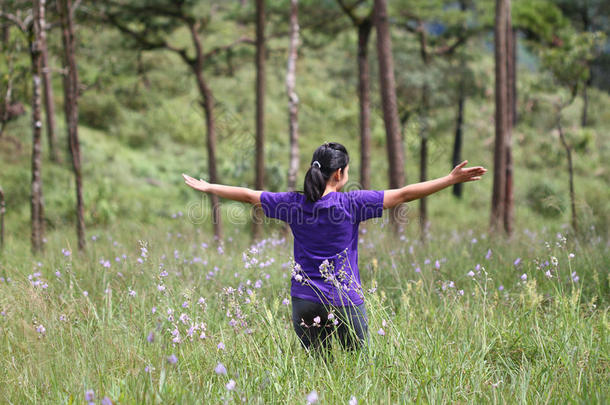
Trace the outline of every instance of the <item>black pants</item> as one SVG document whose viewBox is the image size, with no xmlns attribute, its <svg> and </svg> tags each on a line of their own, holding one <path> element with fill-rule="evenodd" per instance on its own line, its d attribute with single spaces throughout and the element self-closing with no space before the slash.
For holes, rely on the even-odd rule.
<svg viewBox="0 0 610 405">
<path fill-rule="evenodd" d="M 369 341 L 368 330 L 368 320 L 364 303 L 357 306 L 350 305 L 346 306 L 335 306 L 318 303 L 292 296 L 292 320 L 294 329 L 304 348 L 308 351 L 313 348 L 315 352 L 319 353 L 319 349 L 323 347 L 328 350 L 332 336 L 336 336 L 344 349 L 351 350 L 367 346 Z M 314 318 L 320 317 L 319 323 L 314 323 Z M 332 319 L 328 319 L 329 312 L 333 314 Z"/>
</svg>

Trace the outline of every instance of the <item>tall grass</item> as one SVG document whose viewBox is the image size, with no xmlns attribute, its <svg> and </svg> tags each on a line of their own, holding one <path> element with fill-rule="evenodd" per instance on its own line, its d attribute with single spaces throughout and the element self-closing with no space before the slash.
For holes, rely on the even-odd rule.
<svg viewBox="0 0 610 405">
<path fill-rule="evenodd" d="M 378 225 L 363 227 L 359 256 L 371 339 L 366 350 L 348 352 L 334 341 L 329 362 L 304 351 L 292 328 L 289 297 L 291 242 L 275 233 L 250 250 L 249 241 L 236 228 L 221 249 L 180 216 L 173 221 L 154 228 L 120 226 L 90 237 L 88 253 L 79 255 L 58 232 L 49 236 L 44 257 L 32 257 L 23 244 L 9 245 L 0 262 L 0 369 L 0 403 L 82 403 L 86 398 L 98 403 L 287 403 L 301 403 L 317 399 L 321 403 L 428 403 L 465 402 L 518 403 L 607 402 L 610 397 L 610 347 L 608 339 L 609 263 L 606 243 L 598 239 L 581 243 L 555 231 L 516 235 L 511 242 L 497 242 L 482 234 L 432 234 L 427 246 L 408 236 L 394 240 Z"/>
</svg>

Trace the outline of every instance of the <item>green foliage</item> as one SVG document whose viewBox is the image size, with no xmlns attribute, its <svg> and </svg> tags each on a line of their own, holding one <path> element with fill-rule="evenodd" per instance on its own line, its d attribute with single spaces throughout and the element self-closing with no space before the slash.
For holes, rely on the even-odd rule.
<svg viewBox="0 0 610 405">
<path fill-rule="evenodd" d="M 527 191 L 527 195 L 526 196 L 528 205 L 536 212 L 548 218 L 555 218 L 560 216 L 564 212 L 567 207 L 567 205 L 564 191 L 558 189 L 553 182 L 546 180 L 542 180 L 531 185 Z"/>
<path fill-rule="evenodd" d="M 96 129 L 107 130 L 116 125 L 120 125 L 120 105 L 117 100 L 112 94 L 92 92 L 86 92 L 79 100 L 79 121 L 83 124 Z"/>
<path fill-rule="evenodd" d="M 589 76 L 589 66 L 598 48 L 602 46 L 605 40 L 605 36 L 601 32 L 590 33 L 588 32 L 575 34 L 569 31 L 562 36 L 563 42 L 559 47 L 546 47 L 541 49 L 541 61 L 543 66 L 551 71 L 558 84 L 571 88 L 577 88 L 578 84 L 586 80 Z"/>
<path fill-rule="evenodd" d="M 570 22 L 563 14 L 554 1 L 546 0 L 517 0 L 512 3 L 512 18 L 514 26 L 524 32 L 528 40 L 538 43 L 542 43 L 546 46 L 557 43 L 561 35 L 560 32 L 565 32 L 570 26 Z"/>
</svg>

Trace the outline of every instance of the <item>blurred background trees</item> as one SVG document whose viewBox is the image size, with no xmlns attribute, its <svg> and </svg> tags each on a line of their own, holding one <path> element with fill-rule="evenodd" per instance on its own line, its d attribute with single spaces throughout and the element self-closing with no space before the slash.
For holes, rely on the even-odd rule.
<svg viewBox="0 0 610 405">
<path fill-rule="evenodd" d="M 109 226 L 120 219 L 154 223 L 160 215 L 189 215 L 197 225 L 207 222 L 219 242 L 223 241 L 223 220 L 248 225 L 255 213 L 228 202 L 223 210 L 214 196 L 205 205 L 187 205 L 192 195 L 182 188 L 176 173 L 192 172 L 207 180 L 271 190 L 301 189 L 299 173 L 309 164 L 311 152 L 324 141 L 337 140 L 349 147 L 353 174 L 349 187 L 382 189 L 404 185 L 410 172 L 413 182 L 441 176 L 464 159 L 492 168 L 495 183 L 454 185 L 452 195 L 419 201 L 417 213 L 406 208 L 390 217 L 418 221 L 422 242 L 433 223 L 479 221 L 488 206 L 490 231 L 508 235 L 535 214 L 542 220 L 564 219 L 582 233 L 594 227 L 607 231 L 610 208 L 605 204 L 610 174 L 603 163 L 608 157 L 609 22 L 607 2 L 595 0 L 430 1 L 316 0 L 251 0 L 241 1 L 153 0 L 94 2 L 0 0 L 0 183 L 5 192 L 9 235 L 19 235 L 23 224 L 31 225 L 33 248 L 43 247 L 43 228 L 55 229 L 74 222 L 80 247 L 85 248 L 85 226 Z M 450 213 L 464 200 L 477 203 L 476 218 L 458 218 Z M 249 228 L 255 240 L 263 236 L 258 220 Z M 74 180 L 76 194 L 65 192 Z M 30 188 L 24 186 L 23 177 L 31 178 Z M 47 143 L 41 143 L 42 130 L 47 134 Z M 406 229 L 393 226 L 401 235 Z"/>
</svg>

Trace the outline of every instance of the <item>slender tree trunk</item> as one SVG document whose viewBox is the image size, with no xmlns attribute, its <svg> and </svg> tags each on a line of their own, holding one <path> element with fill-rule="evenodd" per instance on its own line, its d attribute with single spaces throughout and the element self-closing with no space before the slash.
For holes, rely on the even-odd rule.
<svg viewBox="0 0 610 405">
<path fill-rule="evenodd" d="M 511 17 L 510 28 L 509 34 L 511 35 L 510 48 L 511 55 L 510 55 L 512 70 L 508 72 L 510 79 L 511 103 L 512 109 L 510 118 L 511 122 L 511 128 L 517 124 L 518 118 L 518 110 L 517 106 L 518 102 L 517 91 L 517 69 L 518 65 L 517 50 L 517 30 L 512 27 L 512 19 Z"/>
<path fill-rule="evenodd" d="M 581 126 L 584 127 L 588 126 L 588 89 L 591 85 L 593 80 L 592 75 L 592 70 L 589 66 L 589 76 L 584 85 L 583 90 L 583 103 L 581 121 Z"/>
<path fill-rule="evenodd" d="M 429 87 L 426 82 L 422 87 L 422 101 L 420 119 L 421 120 L 420 137 L 420 182 L 425 182 L 427 179 L 428 136 L 428 124 L 429 98 Z M 424 196 L 420 201 L 419 224 L 420 222 L 420 238 L 424 243 L 426 240 L 428 227 L 427 216 L 427 200 Z M 425 66 L 428 66 L 427 61 Z"/>
<path fill-rule="evenodd" d="M 62 28 L 62 36 L 64 51 L 64 65 L 67 72 L 64 76 L 64 105 L 68 134 L 69 148 L 75 177 L 77 222 L 76 224 L 79 250 L 84 251 L 86 246 L 85 237 L 84 204 L 82 189 L 82 174 L 80 148 L 78 134 L 78 72 L 75 57 L 74 30 L 72 14 L 72 4 L 71 0 L 58 0 L 57 2 Z"/>
<path fill-rule="evenodd" d="M 10 37 L 10 24 L 6 23 L 5 23 L 1 25 L 1 32 L 3 48 L 1 49 L 5 50 L 8 49 L 9 45 Z"/>
<path fill-rule="evenodd" d="M 505 233 L 510 237 L 513 233 L 514 211 L 513 184 L 512 144 L 512 132 L 516 116 L 515 112 L 516 108 L 515 73 L 516 69 L 515 60 L 516 62 L 514 39 L 510 7 L 510 2 L 506 14 L 506 24 L 507 76 L 507 98 L 506 102 L 507 112 L 507 123 L 505 148 L 506 152 L 506 166 L 504 214 L 503 220 Z"/>
<path fill-rule="evenodd" d="M 5 198 L 4 193 L 2 187 L 0 187 L 0 250 L 3 248 L 4 244 L 4 225 L 5 203 Z"/>
<path fill-rule="evenodd" d="M 265 7 L 264 0 L 256 0 L 256 94 L 256 137 L 255 188 L 262 191 L 264 187 L 264 120 L 265 98 L 265 35 L 264 31 L 265 27 Z M 252 208 L 254 213 L 252 235 L 255 240 L 260 238 L 262 233 L 262 219 L 263 215 L 261 207 Z"/>
<path fill-rule="evenodd" d="M 55 131 L 54 106 L 53 93 L 51 78 L 51 73 L 48 61 L 48 50 L 46 36 L 45 4 L 46 0 L 40 0 L 41 6 L 40 5 L 41 34 L 40 40 L 41 48 L 42 71 L 42 75 L 44 90 L 44 97 L 47 128 L 47 135 L 49 146 L 49 152 L 51 161 L 55 162 L 59 162 L 59 157 L 57 147 L 57 143 Z"/>
<path fill-rule="evenodd" d="M 370 77 L 368 61 L 368 43 L 373 25 L 371 19 L 367 18 L 361 22 L 358 27 L 358 90 L 360 110 L 360 150 L 361 154 L 360 169 L 360 181 L 362 189 L 369 189 L 371 184 L 370 179 L 370 148 L 371 140 L 370 117 Z"/>
<path fill-rule="evenodd" d="M 217 173 L 216 154 L 216 132 L 214 112 L 214 104 L 213 95 L 204 78 L 203 73 L 203 50 L 198 33 L 198 27 L 197 23 L 189 23 L 189 28 L 196 53 L 195 63 L 191 67 L 196 78 L 198 89 L 202 98 L 201 104 L 204 110 L 206 122 L 207 137 L 208 169 L 209 181 L 215 184 L 219 183 L 219 177 Z M 217 241 L 220 241 L 222 237 L 222 228 L 220 206 L 218 195 L 212 194 L 210 198 L 212 209 L 212 215 L 214 234 Z"/>
<path fill-rule="evenodd" d="M 299 165 L 298 124 L 298 113 L 299 99 L 295 90 L 296 80 L 296 65 L 298 52 L 299 40 L 298 7 L 298 0 L 291 0 L 290 31 L 290 43 L 286 79 L 286 88 L 288 96 L 289 122 L 290 153 L 288 179 L 288 190 L 293 192 L 296 188 L 296 179 Z"/>
<path fill-rule="evenodd" d="M 456 124 L 455 135 L 452 158 L 452 168 L 458 165 L 462 161 L 461 156 L 463 140 L 463 123 L 465 99 L 464 81 L 460 79 L 458 90 L 458 106 L 456 120 Z M 463 183 L 456 183 L 453 187 L 452 192 L 456 197 L 461 198 L 463 189 Z"/>
<path fill-rule="evenodd" d="M 568 144 L 566 140 L 565 135 L 561 123 L 561 109 L 558 114 L 557 123 L 557 128 L 560 136 L 560 140 L 566 152 L 567 161 L 568 165 L 569 179 L 570 201 L 571 205 L 571 216 L 572 228 L 575 233 L 578 232 L 576 211 L 575 202 L 575 195 L 573 173 L 573 166 L 571 148 Z"/>
<path fill-rule="evenodd" d="M 589 76 L 586 81 L 583 88 L 583 104 L 581 120 L 581 126 L 585 128 L 588 124 L 588 89 L 591 85 L 593 80 L 591 66 L 588 66 L 588 70 Z M 589 13 L 588 1 L 585 1 L 581 10 L 581 14 L 583 25 L 583 32 L 589 32 L 591 23 Z"/>
<path fill-rule="evenodd" d="M 506 15 L 508 7 L 508 0 L 496 0 L 495 23 L 494 31 L 495 57 L 495 133 L 493 186 L 490 223 L 490 232 L 495 233 L 500 230 L 505 209 L 506 173 L 506 137 L 508 122 L 507 105 L 507 84 L 506 39 Z"/>
<path fill-rule="evenodd" d="M 33 137 L 32 146 L 32 163 L 31 168 L 32 172 L 31 189 L 31 243 L 33 252 L 43 251 L 44 226 L 42 190 L 42 156 L 41 133 L 42 129 L 41 114 L 41 100 L 42 52 L 41 33 L 44 28 L 44 15 L 42 10 L 44 6 L 44 0 L 35 0 L 33 3 L 33 37 L 30 45 L 33 85 L 32 112 Z"/>
<path fill-rule="evenodd" d="M 403 186 L 405 182 L 403 144 L 402 146 L 397 107 L 391 39 L 389 29 L 386 0 L 374 0 L 374 19 L 377 35 L 377 48 L 379 68 L 380 88 L 384 122 L 386 130 L 388 159 L 389 163 L 388 168 L 389 172 L 390 188 L 398 188 Z M 399 231 L 400 205 L 390 210 L 390 220 L 395 231 Z"/>
</svg>

